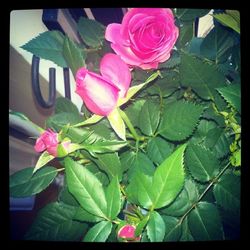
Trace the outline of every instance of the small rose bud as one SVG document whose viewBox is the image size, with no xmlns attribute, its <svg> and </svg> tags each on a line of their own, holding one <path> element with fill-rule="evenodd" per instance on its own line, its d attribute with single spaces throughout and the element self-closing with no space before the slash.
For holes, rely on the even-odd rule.
<svg viewBox="0 0 250 250">
<path fill-rule="evenodd" d="M 42 152 L 46 150 L 47 150 L 48 153 L 56 157 L 57 155 L 57 149 L 59 141 L 58 140 L 58 134 L 54 132 L 50 129 L 48 129 L 40 135 L 40 137 L 36 140 L 36 144 L 35 144 L 34 148 L 36 152 Z"/>
<path fill-rule="evenodd" d="M 136 237 L 135 236 L 135 228 L 136 230 L 135 226 L 127 224 L 127 225 L 124 226 L 120 228 L 120 230 L 118 232 L 118 237 L 121 238 L 126 239 L 132 241 L 139 241 L 141 237 L 142 236 Z"/>
</svg>

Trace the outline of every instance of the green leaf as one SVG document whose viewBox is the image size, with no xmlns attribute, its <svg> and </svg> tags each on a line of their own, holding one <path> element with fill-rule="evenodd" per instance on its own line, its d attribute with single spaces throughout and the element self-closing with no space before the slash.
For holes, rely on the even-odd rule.
<svg viewBox="0 0 250 250">
<path fill-rule="evenodd" d="M 105 187 L 109 182 L 109 180 L 107 176 L 104 172 L 100 171 L 100 170 L 97 166 L 97 165 L 92 162 L 92 163 L 85 165 L 89 171 L 93 173 L 100 181 Z"/>
<path fill-rule="evenodd" d="M 101 120 L 104 116 L 95 115 L 95 114 L 93 115 L 89 118 L 86 120 L 82 122 L 80 122 L 74 125 L 74 127 L 78 127 L 92 124 L 96 123 Z"/>
<path fill-rule="evenodd" d="M 164 240 L 164 242 L 179 241 L 179 240 L 181 236 L 181 224 L 179 224 L 179 220 L 177 218 L 169 216 L 162 216 L 162 217 L 164 221 L 166 230 Z"/>
<path fill-rule="evenodd" d="M 158 68 L 160 69 L 165 68 L 170 69 L 175 67 L 180 64 L 180 56 L 178 52 L 174 50 L 174 51 L 171 52 L 171 56 L 166 62 L 162 63 L 160 63 Z"/>
<path fill-rule="evenodd" d="M 221 23 L 226 26 L 231 28 L 236 31 L 236 32 L 240 34 L 240 16 L 239 11 L 235 10 L 226 10 L 226 13 L 223 13 L 213 14 L 213 17 L 219 21 Z"/>
<path fill-rule="evenodd" d="M 131 159 L 130 164 L 129 170 L 128 171 L 128 175 L 129 179 L 132 179 L 132 176 L 137 172 L 141 172 L 147 175 L 152 176 L 154 172 L 155 169 L 153 164 L 146 154 L 145 154 L 141 152 L 138 152 L 133 154 L 133 159 Z"/>
<path fill-rule="evenodd" d="M 183 220 L 182 225 L 182 232 L 181 236 L 180 241 L 194 241 L 194 239 L 191 233 L 189 228 L 188 223 L 187 217 Z"/>
<path fill-rule="evenodd" d="M 57 113 L 55 114 L 64 112 L 69 113 L 73 113 L 77 115 L 79 115 L 79 112 L 77 106 L 68 99 L 63 97 L 59 97 L 56 99 L 55 108 L 55 113 Z"/>
<path fill-rule="evenodd" d="M 76 124 L 81 121 L 81 118 L 79 114 L 72 113 L 66 112 L 61 112 L 49 117 L 47 121 L 46 122 L 46 127 L 49 128 L 53 128 L 57 131 L 59 132 L 62 128 L 64 126 L 68 124 L 72 125 Z"/>
<path fill-rule="evenodd" d="M 58 201 L 62 203 L 62 202 L 68 205 L 75 206 L 75 207 L 79 207 L 80 205 L 73 195 L 70 193 L 67 186 L 63 187 L 63 188 L 59 194 L 58 199 Z"/>
<path fill-rule="evenodd" d="M 53 241 L 79 241 L 82 235 L 84 234 L 88 227 L 87 224 L 72 220 L 75 213 L 75 208 L 72 206 L 70 206 L 56 202 L 55 203 L 51 203 L 39 211 L 37 216 L 34 221 L 31 227 L 28 231 L 25 236 L 25 240 Z"/>
<path fill-rule="evenodd" d="M 184 151 L 186 147 L 186 143 L 176 150 L 159 166 L 157 168 L 154 174 L 153 180 L 152 191 L 154 195 L 153 208 L 160 208 L 165 206 L 171 203 L 176 197 L 181 190 L 183 186 L 184 182 L 184 174 L 183 163 Z"/>
<path fill-rule="evenodd" d="M 186 9 L 178 8 L 175 15 L 176 15 L 178 19 L 185 22 L 190 21 L 194 21 L 196 17 L 197 18 L 201 17 L 207 14 L 211 10 L 207 9 Z"/>
<path fill-rule="evenodd" d="M 107 218 L 106 214 L 107 208 L 107 203 L 104 191 L 102 185 L 95 175 L 86 168 L 73 161 L 71 158 L 68 157 L 64 160 L 66 169 L 66 178 L 69 191 L 73 194 L 82 207 L 84 209 L 90 213 L 100 217 Z"/>
<path fill-rule="evenodd" d="M 194 178 L 202 182 L 207 182 L 213 179 L 219 172 L 220 167 L 220 163 L 212 152 L 206 148 L 202 146 L 193 144 L 189 144 L 186 151 L 185 158 L 185 162 L 191 173 Z"/>
<path fill-rule="evenodd" d="M 37 170 L 41 168 L 53 159 L 56 158 L 52 155 L 51 155 L 46 151 L 44 151 L 40 156 L 36 164 L 34 170 L 33 168 L 33 172 L 34 174 Z"/>
<path fill-rule="evenodd" d="M 162 242 L 164 238 L 165 232 L 165 224 L 163 219 L 160 214 L 155 211 L 153 211 L 150 215 L 150 217 L 147 226 L 147 232 L 148 238 L 149 238 L 151 242 Z"/>
<path fill-rule="evenodd" d="M 148 222 L 149 218 L 149 216 L 144 217 L 141 221 L 140 221 L 136 227 L 135 234 L 136 237 L 140 236 L 142 233 L 144 229 Z"/>
<path fill-rule="evenodd" d="M 161 164 L 164 160 L 165 159 L 172 153 L 174 146 L 165 140 L 160 137 L 153 137 L 148 141 L 147 150 L 147 154 L 150 159 L 155 163 L 157 164 Z"/>
<path fill-rule="evenodd" d="M 82 17 L 80 17 L 78 24 L 78 31 L 82 39 L 88 46 L 93 47 L 99 47 L 103 44 L 105 27 L 100 23 L 95 20 L 92 20 L 88 18 Z"/>
<path fill-rule="evenodd" d="M 118 176 L 119 181 L 120 180 L 122 175 L 122 172 L 120 160 L 117 153 L 105 153 L 107 154 L 102 154 L 98 155 L 98 161 L 96 161 L 96 163 L 99 167 L 102 170 L 107 173 L 108 176 L 111 181 L 114 177 Z"/>
<path fill-rule="evenodd" d="M 86 142 L 81 143 L 81 147 L 84 149 L 88 150 L 91 153 L 107 153 L 117 151 L 121 148 L 128 144 L 127 143 L 123 141 L 114 141 L 102 140 L 104 141 L 98 140 L 100 141 L 95 141 L 90 144 Z"/>
<path fill-rule="evenodd" d="M 90 136 L 93 132 L 91 130 L 82 128 L 82 129 L 79 128 L 69 127 L 66 133 L 66 136 L 71 139 L 72 142 L 77 143 L 79 144 L 83 142 L 88 138 L 90 137 Z"/>
<path fill-rule="evenodd" d="M 152 185 L 152 176 L 150 176 L 138 171 L 133 177 L 130 183 L 130 185 L 133 190 L 135 196 L 141 206 L 148 209 L 152 206 L 153 200 L 153 194 L 151 189 Z"/>
<path fill-rule="evenodd" d="M 218 91 L 227 102 L 232 106 L 240 113 L 241 113 L 241 88 L 239 84 L 235 84 L 225 87 L 221 88 L 217 88 Z"/>
<path fill-rule="evenodd" d="M 93 223 L 98 222 L 104 220 L 102 217 L 99 217 L 92 214 L 88 212 L 81 207 L 78 207 L 76 210 L 76 212 L 74 216 L 73 217 L 74 220 L 77 220 L 87 222 L 91 222 Z"/>
<path fill-rule="evenodd" d="M 146 101 L 142 107 L 141 111 L 139 115 L 139 127 L 144 134 L 147 135 L 151 136 L 154 135 L 158 125 L 160 117 L 160 109 L 159 104 L 158 104 L 155 102 L 149 100 L 147 101 Z"/>
<path fill-rule="evenodd" d="M 199 202 L 198 204 L 191 212 L 188 216 L 188 223 L 191 233 L 195 240 L 201 241 L 216 240 L 223 240 L 223 233 L 221 221 L 218 211 L 215 205 L 205 202 Z"/>
<path fill-rule="evenodd" d="M 117 108 L 116 107 L 107 117 L 107 118 L 109 121 L 111 126 L 119 137 L 120 138 L 123 140 L 126 140 L 126 130 L 124 122 Z"/>
<path fill-rule="evenodd" d="M 120 98 L 118 101 L 118 102 L 117 106 L 119 107 L 127 102 L 140 90 L 149 83 L 156 79 L 159 75 L 159 71 L 155 72 L 147 78 L 147 79 L 144 83 L 134 86 L 130 87 L 128 90 L 125 98 Z"/>
<path fill-rule="evenodd" d="M 214 27 L 204 39 L 201 45 L 200 50 L 202 55 L 207 58 L 211 60 L 214 60 L 216 64 L 221 63 L 222 63 L 227 59 L 226 54 L 226 53 L 230 47 L 231 48 L 235 43 L 235 39 L 230 31 L 227 30 L 222 27 L 218 25 Z"/>
<path fill-rule="evenodd" d="M 178 36 L 177 46 L 179 45 L 180 48 L 184 47 L 193 37 L 194 35 L 194 23 L 192 22 L 186 24 L 181 26 L 180 29 L 179 34 L 180 32 L 179 38 Z"/>
<path fill-rule="evenodd" d="M 203 107 L 199 105 L 196 105 L 190 102 L 178 101 L 168 105 L 168 106 L 164 108 L 164 112 L 162 120 L 159 127 L 159 134 L 167 139 L 175 141 L 180 141 L 185 139 L 190 136 L 193 132 L 196 126 L 203 111 Z"/>
<path fill-rule="evenodd" d="M 211 150 L 215 154 L 217 158 L 221 158 L 228 154 L 229 154 L 229 150 L 230 142 L 229 138 L 226 136 L 225 131 L 226 130 L 217 127 L 212 129 L 208 132 L 204 142 L 205 147 Z"/>
<path fill-rule="evenodd" d="M 105 191 L 106 198 L 107 202 L 107 214 L 108 218 L 113 219 L 117 218 L 116 217 L 119 213 L 121 209 L 121 198 L 120 185 L 117 176 L 111 180 L 111 181 L 109 185 Z"/>
<path fill-rule="evenodd" d="M 15 173 L 10 176 L 10 181 L 9 185 L 10 189 L 10 196 L 13 197 L 24 197 L 31 196 L 35 194 L 39 193 L 48 187 L 57 175 L 57 170 L 56 168 L 47 166 L 38 171 L 33 175 L 33 172 L 34 168 L 26 168 Z"/>
<path fill-rule="evenodd" d="M 206 99 L 213 99 L 215 88 L 225 86 L 225 76 L 216 69 L 215 65 L 211 65 L 191 56 L 191 55 L 184 53 L 181 54 L 180 76 L 182 85 L 186 87 L 191 87 L 201 98 Z"/>
<path fill-rule="evenodd" d="M 103 221 L 101 222 L 100 222 L 94 226 L 88 231 L 83 240 L 83 242 L 105 242 L 110 234 L 112 229 L 112 223 L 109 221 Z"/>
<path fill-rule="evenodd" d="M 207 121 L 209 120 L 202 119 L 201 121 L 200 119 L 199 125 L 198 125 L 196 130 L 192 138 L 191 137 L 191 141 L 195 143 L 199 143 L 203 142 L 207 135 L 208 131 L 216 127 L 216 123 L 212 121 Z"/>
<path fill-rule="evenodd" d="M 138 127 L 139 121 L 139 116 L 141 109 L 145 102 L 145 100 L 137 100 L 135 101 L 130 105 L 124 109 L 124 111 L 133 125 L 134 127 Z"/>
<path fill-rule="evenodd" d="M 224 174 L 214 186 L 213 192 L 216 200 L 217 204 L 221 206 L 226 210 L 232 211 L 236 211 L 236 215 L 240 213 L 240 177 L 236 176 L 233 174 Z"/>
<path fill-rule="evenodd" d="M 165 208 L 161 210 L 161 213 L 172 216 L 181 216 L 190 208 L 192 204 L 191 205 L 189 201 L 188 192 L 185 190 L 187 189 L 183 189 L 173 202 L 168 206 Z"/>
<path fill-rule="evenodd" d="M 22 48 L 38 57 L 48 60 L 49 60 L 57 64 L 58 66 L 63 67 L 67 67 L 67 65 L 62 53 L 63 51 L 63 47 L 64 35 L 59 31 L 47 31 L 40 34 L 21 47 Z"/>
<path fill-rule="evenodd" d="M 66 61 L 68 66 L 71 70 L 74 77 L 75 77 L 77 70 L 82 67 L 85 67 L 85 62 L 86 56 L 82 48 L 81 50 L 69 37 L 66 37 L 64 41 L 63 48 L 63 55 Z"/>
</svg>

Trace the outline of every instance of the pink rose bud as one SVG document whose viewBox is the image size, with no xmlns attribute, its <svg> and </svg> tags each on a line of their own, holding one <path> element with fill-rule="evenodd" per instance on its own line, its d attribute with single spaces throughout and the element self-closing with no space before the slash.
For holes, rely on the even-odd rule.
<svg viewBox="0 0 250 250">
<path fill-rule="evenodd" d="M 110 41 L 112 49 L 120 56 L 123 61 L 132 67 L 136 66 L 145 69 L 154 69 L 158 68 L 158 64 L 164 62 L 170 58 L 170 54 L 179 35 L 179 29 L 175 26 L 173 13 L 172 13 L 171 9 L 163 8 L 131 8 L 124 16 L 121 24 L 115 23 L 109 24 L 106 29 L 105 36 L 106 40 Z"/>
<path fill-rule="evenodd" d="M 120 230 L 118 232 L 118 237 L 121 238 L 125 239 L 129 239 L 137 241 L 139 241 L 141 237 L 139 236 L 140 237 L 135 237 L 135 230 L 136 228 L 132 225 L 127 224 L 127 225 L 124 226 L 120 228 Z"/>
<path fill-rule="evenodd" d="M 48 153 L 56 157 L 57 155 L 57 147 L 59 142 L 58 139 L 58 134 L 54 132 L 50 129 L 49 129 L 40 135 L 40 136 L 36 141 L 34 148 L 36 152 L 42 152 L 46 150 L 47 150 Z"/>
<path fill-rule="evenodd" d="M 111 53 L 107 53 L 102 59 L 100 63 L 100 69 L 101 75 L 89 71 L 85 68 L 81 68 L 77 71 L 76 76 L 76 92 L 82 99 L 89 110 L 97 115 L 106 116 L 115 108 L 117 103 L 118 99 L 125 96 L 129 87 L 131 80 L 131 74 L 128 66 L 121 60 L 119 56 Z"/>
</svg>

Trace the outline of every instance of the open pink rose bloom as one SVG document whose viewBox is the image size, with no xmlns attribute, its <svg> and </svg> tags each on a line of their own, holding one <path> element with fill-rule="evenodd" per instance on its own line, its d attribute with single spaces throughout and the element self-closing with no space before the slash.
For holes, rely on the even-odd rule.
<svg viewBox="0 0 250 250">
<path fill-rule="evenodd" d="M 128 239 L 133 239 L 137 241 L 140 240 L 140 237 L 135 237 L 135 230 L 136 228 L 132 225 L 128 225 L 130 224 L 123 226 L 118 232 L 118 236 L 119 238 Z"/>
<path fill-rule="evenodd" d="M 100 63 L 100 69 L 101 75 L 89 71 L 84 67 L 79 69 L 76 74 L 76 92 L 82 99 L 89 110 L 97 115 L 106 116 L 116 107 L 117 102 L 119 98 L 125 97 L 131 81 L 131 74 L 128 66 L 121 60 L 119 56 L 111 53 L 107 53 L 102 59 Z"/>
<path fill-rule="evenodd" d="M 42 152 L 46 150 L 47 150 L 48 153 L 56 157 L 57 155 L 57 149 L 59 141 L 58 140 L 58 134 L 49 129 L 42 133 L 41 135 L 36 141 L 35 147 L 34 147 L 36 152 Z"/>
<path fill-rule="evenodd" d="M 169 59 L 170 53 L 174 46 L 179 35 L 179 31 L 174 22 L 174 17 L 171 9 L 163 8 L 133 8 L 126 13 L 121 24 L 115 23 L 109 24 L 106 29 L 105 38 L 111 42 L 111 47 L 122 60 L 132 67 L 136 66 L 145 69 L 158 69 L 158 64 L 164 62 Z"/>
</svg>

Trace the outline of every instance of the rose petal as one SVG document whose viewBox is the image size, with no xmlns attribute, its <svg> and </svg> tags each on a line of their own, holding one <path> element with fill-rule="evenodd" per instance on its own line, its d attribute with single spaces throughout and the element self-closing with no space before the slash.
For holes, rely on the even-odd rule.
<svg viewBox="0 0 250 250">
<path fill-rule="evenodd" d="M 77 70 L 76 79 L 77 84 L 76 93 L 80 95 L 85 104 L 90 111 L 98 115 L 107 116 L 115 107 L 118 99 L 119 89 L 111 84 L 108 80 L 101 76 L 91 72 L 84 68 Z"/>
<path fill-rule="evenodd" d="M 110 53 L 107 53 L 102 59 L 100 63 L 100 71 L 103 76 L 109 80 L 116 86 L 120 89 L 119 96 L 120 97 L 125 97 L 131 81 L 131 73 L 128 66 L 125 62 L 120 59 L 120 57 L 114 54 Z"/>
<path fill-rule="evenodd" d="M 46 145 L 44 143 L 42 138 L 40 136 L 36 141 L 36 143 L 34 147 L 35 151 L 37 152 L 41 152 L 45 150 L 46 149 Z"/>
</svg>

